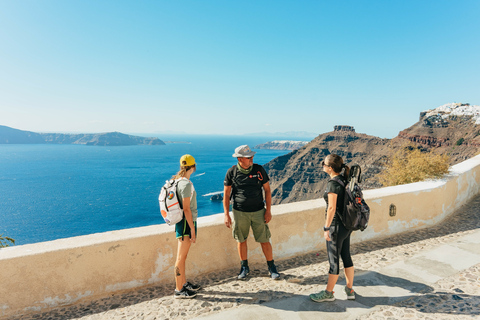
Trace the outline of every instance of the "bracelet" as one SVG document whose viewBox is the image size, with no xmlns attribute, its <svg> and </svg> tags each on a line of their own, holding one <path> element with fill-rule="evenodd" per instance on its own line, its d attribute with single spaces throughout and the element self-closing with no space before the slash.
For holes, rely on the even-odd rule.
<svg viewBox="0 0 480 320">
<path fill-rule="evenodd" d="M 325 227 L 324 225 L 323 230 L 325 231 L 329 231 L 330 227 Z"/>
</svg>

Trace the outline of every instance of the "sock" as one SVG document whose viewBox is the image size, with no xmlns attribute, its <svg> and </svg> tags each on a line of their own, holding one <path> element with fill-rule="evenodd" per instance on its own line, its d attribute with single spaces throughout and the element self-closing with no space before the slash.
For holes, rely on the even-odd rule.
<svg viewBox="0 0 480 320">
<path fill-rule="evenodd" d="M 267 264 L 269 268 L 275 266 L 274 261 L 275 260 L 270 260 L 272 261 L 267 261 Z"/>
<path fill-rule="evenodd" d="M 242 260 L 241 262 L 241 266 L 244 267 L 248 267 L 248 260 Z"/>
</svg>

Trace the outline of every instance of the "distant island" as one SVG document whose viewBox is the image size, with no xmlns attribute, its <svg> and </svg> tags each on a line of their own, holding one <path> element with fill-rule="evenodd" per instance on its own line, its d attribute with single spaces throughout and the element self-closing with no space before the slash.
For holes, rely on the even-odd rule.
<svg viewBox="0 0 480 320">
<path fill-rule="evenodd" d="M 257 145 L 253 148 L 257 149 L 261 149 L 280 150 L 296 150 L 304 146 L 310 142 L 308 141 L 303 141 L 281 140 L 275 140 L 273 141 L 272 141 Z"/>
<path fill-rule="evenodd" d="M 89 134 L 75 134 L 53 133 L 38 133 L 16 129 L 9 127 L 0 125 L 0 144 L 75 144 L 101 146 L 119 146 L 142 145 L 166 145 L 163 141 L 154 137 L 144 137 L 129 135 L 118 132 L 99 133 Z"/>
</svg>

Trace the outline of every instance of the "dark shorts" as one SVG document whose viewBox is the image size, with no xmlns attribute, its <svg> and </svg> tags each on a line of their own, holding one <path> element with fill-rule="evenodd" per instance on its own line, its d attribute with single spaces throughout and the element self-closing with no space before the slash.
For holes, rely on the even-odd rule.
<svg viewBox="0 0 480 320">
<path fill-rule="evenodd" d="M 175 225 L 176 237 L 177 239 L 182 238 L 185 236 L 187 236 L 191 237 L 191 229 L 187 221 L 184 216 L 184 218 L 182 220 Z M 196 236 L 198 235 L 197 232 L 197 225 L 196 221 L 194 221 L 195 231 Z"/>
</svg>

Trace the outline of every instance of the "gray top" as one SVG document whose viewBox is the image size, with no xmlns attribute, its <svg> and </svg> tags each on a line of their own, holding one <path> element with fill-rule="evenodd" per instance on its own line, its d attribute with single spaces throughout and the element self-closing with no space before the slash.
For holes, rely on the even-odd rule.
<svg viewBox="0 0 480 320">
<path fill-rule="evenodd" d="M 197 221 L 198 212 L 197 207 L 196 192 L 192 182 L 189 180 L 185 178 L 181 178 L 178 183 L 177 186 L 177 194 L 179 199 L 182 204 L 182 208 L 183 206 L 183 199 L 186 198 L 190 197 L 190 208 L 192 213 L 192 217 L 193 221 Z"/>
</svg>

